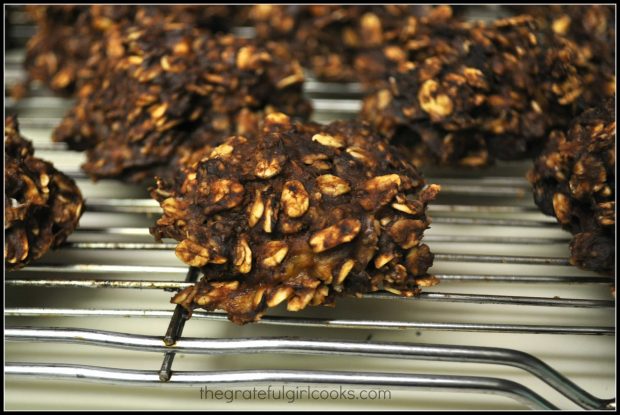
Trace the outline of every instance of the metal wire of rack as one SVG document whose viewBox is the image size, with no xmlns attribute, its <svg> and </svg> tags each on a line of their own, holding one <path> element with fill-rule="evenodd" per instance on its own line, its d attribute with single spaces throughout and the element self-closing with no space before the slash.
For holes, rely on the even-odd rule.
<svg viewBox="0 0 620 415">
<path fill-rule="evenodd" d="M 6 354 L 5 374 L 17 378 L 91 381 L 96 383 L 170 386 L 300 384 L 371 386 L 450 393 L 463 392 L 504 396 L 530 408 L 558 409 L 557 399 L 562 396 L 576 407 L 591 409 L 615 409 L 615 399 L 596 396 L 541 359 L 515 348 L 459 344 L 457 336 L 447 344 L 411 342 L 412 333 L 446 332 L 455 334 L 522 335 L 550 338 L 559 345 L 566 338 L 615 338 L 614 315 L 615 302 L 608 291 L 615 279 L 571 268 L 565 255 L 568 235 L 558 229 L 554 221 L 539 214 L 530 199 L 521 166 L 502 166 L 483 172 L 430 171 L 428 181 L 442 184 L 442 196 L 430 210 L 434 226 L 425 239 L 437 254 L 433 272 L 442 282 L 439 286 L 425 289 L 419 297 L 404 299 L 388 293 L 370 294 L 356 303 L 372 302 L 372 308 L 357 304 L 353 313 L 342 312 L 352 301 L 328 311 L 289 313 L 280 310 L 268 314 L 252 330 L 259 334 L 248 337 L 224 336 L 182 336 L 186 322 L 183 309 L 166 305 L 131 308 L 120 306 L 117 293 L 105 297 L 103 288 L 128 294 L 122 298 L 136 299 L 145 293 L 175 291 L 196 282 L 199 273 L 175 263 L 143 265 L 146 257 L 172 251 L 175 244 L 151 242 L 147 227 L 160 208 L 139 189 L 122 189 L 111 183 L 90 184 L 77 168 L 77 156 L 46 140 L 70 101 L 47 96 L 45 91 L 37 88 L 32 97 L 18 102 L 7 99 L 4 111 L 18 113 L 24 136 L 33 131 L 36 151 L 76 178 L 87 194 L 86 212 L 80 227 L 62 248 L 30 266 L 6 275 L 5 343 L 33 344 L 43 361 L 14 361 L 15 350 Z M 460 369 L 446 373 L 412 374 L 395 365 L 396 371 L 289 369 L 246 367 L 240 370 L 172 370 L 176 355 L 244 355 L 313 355 L 343 359 L 353 357 L 392 359 L 404 365 L 413 361 L 448 362 L 516 368 L 539 381 L 536 391 L 522 382 Z M 90 346 L 119 353 L 139 351 L 162 356 L 161 364 L 148 370 L 74 363 L 60 363 L 46 360 L 46 348 L 55 343 Z M 310 79 L 305 92 L 313 99 L 318 121 L 354 116 L 359 107 L 359 86 L 326 84 Z M 117 321 L 128 317 L 136 332 L 74 327 L 72 321 L 111 319 Z M 348 331 L 397 333 L 408 341 L 346 340 Z M 19 66 L 23 52 L 7 55 L 6 85 L 24 76 Z M 224 313 L 195 311 L 190 323 L 213 322 L 230 328 Z M 145 320 L 169 321 L 165 334 L 138 335 Z M 282 337 L 296 328 L 319 331 L 317 336 Z M 473 322 L 462 313 L 449 314 L 457 305 L 472 310 Z M 44 293 L 62 288 L 64 295 L 52 301 Z M 96 301 L 89 307 L 72 299 L 83 296 Z M 431 311 L 432 320 L 417 317 L 419 310 Z M 263 335 L 260 328 L 273 326 L 276 335 Z M 550 296 L 548 287 L 553 287 L 563 295 Z M 32 291 L 40 293 L 30 302 L 25 296 Z M 488 293 L 488 286 L 509 294 Z M 523 314 L 522 321 L 503 320 Z M 606 347 L 605 361 L 614 361 Z M 508 307 L 508 312 L 498 312 L 497 306 Z M 50 319 L 61 326 L 46 324 Z M 57 302 L 66 306 L 45 305 Z"/>
</svg>

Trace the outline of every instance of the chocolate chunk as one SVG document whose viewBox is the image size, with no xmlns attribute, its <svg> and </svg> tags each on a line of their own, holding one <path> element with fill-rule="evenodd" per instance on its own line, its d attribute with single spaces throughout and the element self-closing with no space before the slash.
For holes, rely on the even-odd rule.
<svg viewBox="0 0 620 415">
<path fill-rule="evenodd" d="M 358 295 L 383 289 L 404 296 L 417 295 L 420 284 L 437 283 L 426 272 L 432 264 L 433 254 L 421 241 L 430 220 L 425 213 L 427 203 L 436 196 L 440 186 L 427 185 L 413 166 L 404 160 L 366 124 L 356 121 L 339 121 L 326 125 L 295 122 L 282 113 L 272 113 L 264 119 L 262 133 L 250 139 L 239 135 L 228 138 L 219 146 L 206 152 L 200 160 L 183 168 L 175 179 L 159 180 L 151 195 L 160 203 L 164 213 L 150 232 L 158 239 L 170 237 L 179 241 L 175 253 L 184 263 L 200 268 L 205 276 L 199 283 L 178 293 L 171 301 L 190 309 L 199 308 L 225 310 L 232 321 L 242 324 L 260 319 L 267 309 L 287 300 L 287 310 L 298 311 L 309 305 L 330 304 L 340 295 Z"/>
<path fill-rule="evenodd" d="M 20 135 L 16 118 L 12 116 L 5 118 L 5 267 L 9 270 L 17 269 L 42 256 L 51 248 L 59 246 L 75 229 L 82 213 L 83 201 L 80 191 L 73 180 L 54 168 L 52 164 L 36 157 L 31 143 Z"/>
</svg>

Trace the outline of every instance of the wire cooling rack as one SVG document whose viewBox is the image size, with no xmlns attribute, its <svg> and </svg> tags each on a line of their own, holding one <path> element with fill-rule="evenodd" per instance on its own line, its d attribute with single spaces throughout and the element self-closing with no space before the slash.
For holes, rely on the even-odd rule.
<svg viewBox="0 0 620 415">
<path fill-rule="evenodd" d="M 9 387 L 12 379 L 50 380 L 159 386 L 158 390 L 209 385 L 229 388 L 278 384 L 371 386 L 425 392 L 439 409 L 449 399 L 480 410 L 490 406 L 465 399 L 465 391 L 482 399 L 490 394 L 504 397 L 491 408 L 560 408 L 614 409 L 615 347 L 613 278 L 571 268 L 567 258 L 569 235 L 558 229 L 555 221 L 540 214 L 532 202 L 524 174 L 528 166 L 523 163 L 503 164 L 485 171 L 427 170 L 428 182 L 442 184 L 442 194 L 429 211 L 434 223 L 424 239 L 435 253 L 435 265 L 431 270 L 442 283 L 427 289 L 417 298 L 402 299 L 389 293 L 368 294 L 364 299 L 342 299 L 335 308 L 312 308 L 295 314 L 278 307 L 254 325 L 239 327 L 228 322 L 224 313 L 196 311 L 187 324 L 182 310 L 167 303 L 172 292 L 191 285 L 200 275 L 175 260 L 173 242 L 154 243 L 147 230 L 161 210 L 143 189 L 107 181 L 91 184 L 78 169 L 81 156 L 49 140 L 49 135 L 70 104 L 37 87 L 31 97 L 18 102 L 6 98 L 5 112 L 18 114 L 23 135 L 33 139 L 38 156 L 49 159 L 77 180 L 86 195 L 86 212 L 78 229 L 63 247 L 22 270 L 6 274 L 5 342 L 8 346 L 5 367 Z M 314 102 L 316 121 L 353 117 L 359 108 L 359 86 L 321 83 L 309 78 L 305 91 Z M 23 76 L 20 64 L 24 52 L 16 51 L 6 55 L 5 84 L 12 84 Z M 419 408 L 417 400 L 405 394 L 405 407 Z M 53 348 L 58 344 L 81 351 L 64 354 Z M 138 357 L 134 354 L 160 356 L 160 361 Z M 217 364 L 205 365 L 210 355 L 218 358 Z M 556 367 L 570 367 L 569 375 Z M 174 357 L 203 360 L 180 361 Z M 230 355 L 241 361 L 226 360 Z"/>
</svg>

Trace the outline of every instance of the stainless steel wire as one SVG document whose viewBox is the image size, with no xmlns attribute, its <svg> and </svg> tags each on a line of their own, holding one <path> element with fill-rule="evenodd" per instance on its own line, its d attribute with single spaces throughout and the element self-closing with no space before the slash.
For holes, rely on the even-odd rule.
<svg viewBox="0 0 620 415">
<path fill-rule="evenodd" d="M 357 356 L 423 360 L 435 360 L 445 362 L 462 362 L 491 364 L 512 366 L 527 371 L 577 403 L 589 408 L 598 409 L 606 408 L 611 401 L 596 398 L 538 359 L 525 353 L 507 349 L 484 347 L 471 347 L 436 345 L 415 345 L 396 343 L 376 343 L 307 339 L 275 338 L 202 339 L 187 338 L 164 344 L 158 336 L 139 336 L 94 330 L 51 328 L 47 329 L 13 328 L 4 332 L 7 339 L 18 341 L 43 341 L 85 344 L 142 351 L 173 353 L 204 354 L 257 354 L 272 353 Z"/>
<path fill-rule="evenodd" d="M 244 371 L 175 372 L 173 377 L 165 383 L 173 386 L 236 385 L 256 385 L 280 383 L 289 384 L 304 384 L 372 386 L 413 389 L 437 392 L 459 392 L 496 394 L 511 398 L 533 409 L 557 410 L 557 407 L 539 395 L 518 383 L 502 379 L 470 376 L 416 375 L 370 372 L 321 371 L 309 370 L 300 371 L 290 370 L 248 370 Z M 68 379 L 106 383 L 126 383 L 142 385 L 162 385 L 158 371 L 128 370 L 94 367 L 82 365 L 64 365 L 11 363 L 5 366 L 5 374 L 28 376 L 37 378 Z"/>
<path fill-rule="evenodd" d="M 528 324 L 497 324 L 493 323 L 425 322 L 382 320 L 315 318 L 266 315 L 256 324 L 296 327 L 310 327 L 350 329 L 405 330 L 420 330 L 505 333 L 572 335 L 615 335 L 615 327 L 538 325 Z M 7 308 L 4 313 L 8 317 L 121 317 L 170 318 L 174 316 L 174 311 L 164 310 L 122 309 L 83 309 L 41 308 L 30 307 L 26 308 Z M 216 321 L 227 321 L 226 313 L 199 311 L 195 311 L 191 314 L 193 319 Z"/>
</svg>

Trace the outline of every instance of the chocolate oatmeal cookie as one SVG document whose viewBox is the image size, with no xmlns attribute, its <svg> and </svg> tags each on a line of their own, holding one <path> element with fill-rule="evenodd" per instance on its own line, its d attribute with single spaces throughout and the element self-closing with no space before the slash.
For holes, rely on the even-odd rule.
<svg viewBox="0 0 620 415">
<path fill-rule="evenodd" d="M 568 131 L 553 131 L 544 151 L 536 161 L 534 168 L 528 175 L 534 189 L 534 200 L 545 214 L 556 217 L 561 226 L 575 235 L 570 244 L 572 264 L 583 268 L 605 273 L 613 273 L 615 254 L 615 176 L 616 128 L 614 112 L 614 102 L 610 99 L 602 106 L 588 110 L 575 120 Z"/>
<path fill-rule="evenodd" d="M 375 79 L 383 78 L 385 68 L 383 64 L 383 49 L 385 45 L 401 42 L 401 28 L 406 25 L 426 24 L 426 19 L 434 20 L 452 17 L 450 6 L 433 8 L 429 6 L 403 5 L 256 5 L 249 11 L 249 20 L 255 26 L 258 38 L 289 42 L 303 65 L 311 69 L 317 78 L 326 81 L 354 81 L 359 80 L 371 85 Z"/>
<path fill-rule="evenodd" d="M 607 64 L 613 64 L 613 59 L 615 55 L 615 25 L 614 6 L 609 4 L 605 5 L 590 4 L 586 5 L 565 5 L 556 4 L 552 5 L 520 5 L 506 6 L 514 13 L 532 15 L 541 25 L 549 28 L 559 35 L 565 36 L 578 43 L 582 49 L 590 49 L 584 52 L 596 59 L 607 60 Z"/>
<path fill-rule="evenodd" d="M 178 159 L 207 144 L 215 145 L 231 134 L 249 135 L 258 130 L 257 124 L 264 114 L 276 110 L 304 118 L 310 115 L 310 103 L 302 97 L 303 72 L 298 62 L 293 59 L 285 45 L 271 42 L 259 46 L 256 42 L 227 35 L 212 35 L 186 25 L 163 20 L 145 26 L 141 25 L 111 30 L 107 33 L 106 52 L 94 56 L 106 56 L 98 61 L 94 58 L 90 61 L 95 75 L 79 91 L 76 104 L 53 134 L 53 141 L 67 142 L 72 149 L 86 150 L 87 161 L 82 168 L 93 178 L 115 178 L 136 182 L 152 179 L 156 175 L 172 175 Z"/>
<path fill-rule="evenodd" d="M 51 248 L 59 246 L 75 230 L 82 212 L 83 200 L 80 191 L 73 180 L 54 168 L 52 164 L 35 157 L 32 144 L 20 135 L 16 118 L 11 116 L 5 119 L 5 252 L 5 267 L 9 270 L 17 269 L 42 256 Z"/>
<path fill-rule="evenodd" d="M 532 16 L 525 15 L 493 21 L 468 23 L 452 21 L 423 26 L 423 30 L 410 30 L 409 39 L 393 52 L 392 67 L 384 85 L 364 99 L 362 116 L 411 155 L 415 164 L 431 163 L 472 167 L 486 166 L 496 160 L 514 160 L 534 156 L 541 150 L 550 131 L 556 128 L 566 128 L 576 115 L 599 100 L 615 94 L 615 83 L 605 76 L 605 69 L 598 65 L 578 44 L 539 25 Z"/>
<path fill-rule="evenodd" d="M 174 180 L 159 180 L 151 195 L 162 205 L 164 213 L 151 230 L 156 239 L 171 238 L 178 240 L 176 255 L 187 264 L 201 269 L 205 276 L 199 283 L 178 293 L 171 301 L 191 310 L 200 307 L 209 310 L 224 309 L 233 322 L 241 324 L 258 320 L 268 309 L 286 301 L 288 310 L 297 311 L 307 306 L 333 303 L 336 297 L 385 290 L 398 295 L 411 296 L 417 294 L 421 287 L 435 284 L 437 280 L 426 273 L 434 258 L 427 245 L 420 242 L 431 220 L 426 216 L 426 204 L 435 198 L 440 186 L 426 185 L 418 172 L 365 124 L 355 121 L 338 121 L 327 125 L 294 123 L 283 113 L 272 113 L 266 117 L 261 134 L 251 139 L 238 135 L 229 138 L 199 161 L 187 166 Z"/>
<path fill-rule="evenodd" d="M 111 28 L 117 25 L 137 24 L 146 25 L 161 19 L 212 32 L 228 32 L 234 23 L 234 17 L 243 6 L 206 5 L 46 5 L 44 6 L 27 6 L 27 10 L 36 23 L 37 31 L 27 45 L 24 65 L 28 76 L 28 83 L 35 80 L 41 82 L 58 95 L 71 96 L 75 93 L 83 82 L 92 76 L 92 68 L 87 65 L 93 54 L 93 47 L 105 47 L 105 34 Z M 97 45 L 103 41 L 104 45 Z"/>
</svg>

